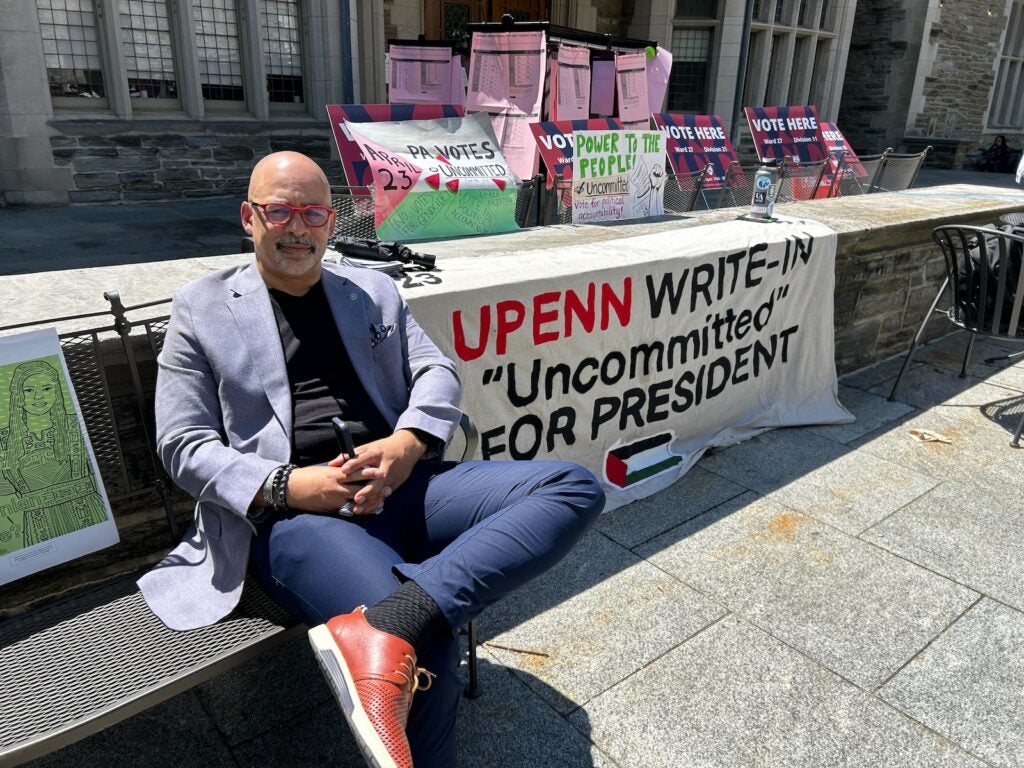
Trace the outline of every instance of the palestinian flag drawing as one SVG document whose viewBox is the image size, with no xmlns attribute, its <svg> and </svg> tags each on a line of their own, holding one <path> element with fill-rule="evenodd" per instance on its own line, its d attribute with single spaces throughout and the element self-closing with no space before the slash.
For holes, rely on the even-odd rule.
<svg viewBox="0 0 1024 768">
<path fill-rule="evenodd" d="M 612 448 L 607 452 L 605 460 L 605 474 L 608 481 L 621 489 L 670 469 L 682 461 L 682 457 L 670 452 L 669 447 L 674 436 L 672 430 L 651 436 L 644 437 L 632 443 Z"/>
</svg>

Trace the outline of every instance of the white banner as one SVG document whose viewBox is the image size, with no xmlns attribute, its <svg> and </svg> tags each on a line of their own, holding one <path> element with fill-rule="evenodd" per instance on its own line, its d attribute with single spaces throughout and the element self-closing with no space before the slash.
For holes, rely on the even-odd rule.
<svg viewBox="0 0 1024 768">
<path fill-rule="evenodd" d="M 853 420 L 838 403 L 833 338 L 835 233 L 817 222 L 733 222 L 546 251 L 522 252 L 496 259 L 465 258 L 446 261 L 434 284 L 406 286 L 404 291 L 419 322 L 458 366 L 464 387 L 463 406 L 480 429 L 480 457 L 492 460 L 551 458 L 571 460 L 589 468 L 603 481 L 611 509 L 663 489 L 684 474 L 709 447 L 732 444 L 772 427 Z"/>
</svg>

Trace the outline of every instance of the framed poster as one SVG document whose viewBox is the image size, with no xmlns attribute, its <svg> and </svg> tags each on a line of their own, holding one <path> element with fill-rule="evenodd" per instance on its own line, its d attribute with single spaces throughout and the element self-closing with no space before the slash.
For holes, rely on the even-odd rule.
<svg viewBox="0 0 1024 768">
<path fill-rule="evenodd" d="M 119 538 L 55 329 L 43 329 L 0 338 L 0 585 L 117 543 Z"/>
</svg>

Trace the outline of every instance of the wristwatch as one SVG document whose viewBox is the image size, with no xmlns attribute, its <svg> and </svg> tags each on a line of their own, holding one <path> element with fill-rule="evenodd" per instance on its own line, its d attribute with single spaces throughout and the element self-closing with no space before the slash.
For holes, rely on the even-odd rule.
<svg viewBox="0 0 1024 768">
<path fill-rule="evenodd" d="M 273 487 L 274 481 L 277 473 L 280 471 L 281 467 L 279 466 L 269 473 L 262 487 L 262 494 L 263 506 L 272 508 L 274 506 Z"/>
<path fill-rule="evenodd" d="M 273 493 L 274 481 L 278 473 L 284 468 L 279 466 L 269 473 L 262 487 L 262 496 L 263 506 L 250 508 L 246 514 L 247 519 L 254 524 L 259 524 L 268 519 L 274 510 L 274 495 Z"/>
</svg>

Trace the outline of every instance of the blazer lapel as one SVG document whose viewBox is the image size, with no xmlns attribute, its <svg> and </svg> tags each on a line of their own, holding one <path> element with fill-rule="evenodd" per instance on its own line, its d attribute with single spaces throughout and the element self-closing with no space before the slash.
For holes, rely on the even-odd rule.
<svg viewBox="0 0 1024 768">
<path fill-rule="evenodd" d="M 370 337 L 370 322 L 362 298 L 365 294 L 364 290 L 350 282 L 343 277 L 325 269 L 321 273 L 326 295 L 343 343 L 359 379 L 368 395 L 385 418 L 391 412 L 383 401 L 376 381 Z"/>
<path fill-rule="evenodd" d="M 227 299 L 226 304 L 236 323 L 248 357 L 249 369 L 261 381 L 273 410 L 281 425 L 285 435 L 291 435 L 292 425 L 291 396 L 285 360 L 275 316 L 265 285 L 255 266 L 251 265 L 236 275 L 229 285 L 232 295 Z"/>
</svg>

